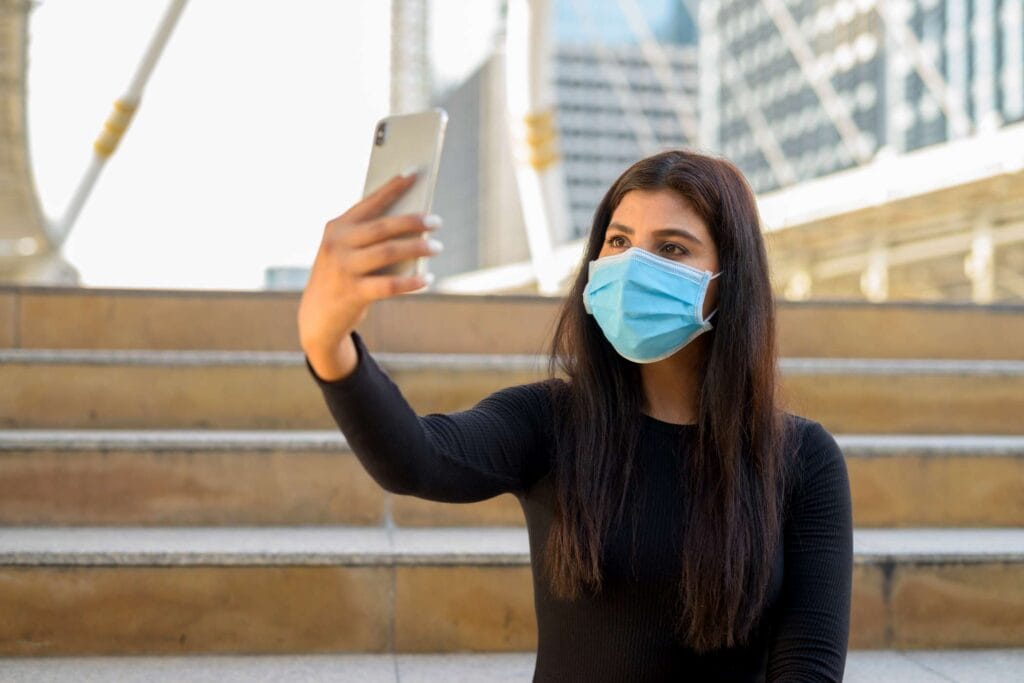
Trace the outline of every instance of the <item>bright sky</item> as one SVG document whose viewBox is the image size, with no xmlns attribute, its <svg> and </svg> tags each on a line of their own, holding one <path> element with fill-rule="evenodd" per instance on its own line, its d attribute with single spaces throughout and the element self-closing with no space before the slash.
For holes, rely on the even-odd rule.
<svg viewBox="0 0 1024 683">
<path fill-rule="evenodd" d="M 326 221 L 359 199 L 374 122 L 388 112 L 389 2 L 385 0 L 305 0 L 293 3 L 245 0 L 196 1 L 189 3 L 147 86 L 140 109 L 118 150 L 106 166 L 65 247 L 65 257 L 79 269 L 84 286 L 245 289 L 262 287 L 267 265 L 310 265 Z M 91 157 L 93 142 L 114 101 L 126 88 L 167 3 L 159 0 L 44 0 L 32 11 L 28 100 L 31 153 L 44 211 L 54 218 L 63 212 Z M 497 0 L 461 4 L 458 0 L 431 0 L 433 57 L 439 83 L 461 79 L 482 57 L 492 41 Z M 474 30 L 456 40 L 443 26 L 466 27 L 466 5 L 470 5 Z"/>
</svg>

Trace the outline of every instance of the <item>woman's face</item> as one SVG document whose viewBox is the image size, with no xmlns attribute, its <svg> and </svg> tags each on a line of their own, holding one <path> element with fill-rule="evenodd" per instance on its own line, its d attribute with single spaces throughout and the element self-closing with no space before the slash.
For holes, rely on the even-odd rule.
<svg viewBox="0 0 1024 683">
<path fill-rule="evenodd" d="M 685 199 L 670 189 L 653 190 L 633 190 L 626 193 L 613 213 L 598 258 L 620 253 L 631 247 L 639 247 L 659 256 L 712 273 L 720 271 L 717 249 L 704 222 Z M 710 281 L 705 298 L 703 316 L 707 317 L 717 304 L 717 279 Z"/>
</svg>

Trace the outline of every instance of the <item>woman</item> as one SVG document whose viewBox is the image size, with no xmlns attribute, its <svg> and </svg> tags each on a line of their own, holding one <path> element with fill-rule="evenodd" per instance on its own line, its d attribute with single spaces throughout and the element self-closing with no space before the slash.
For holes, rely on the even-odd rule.
<svg viewBox="0 0 1024 683">
<path fill-rule="evenodd" d="M 382 265 L 437 252 L 430 240 L 416 239 L 438 224 L 418 217 L 376 218 L 413 180 L 400 177 L 328 224 L 299 312 L 300 335 L 308 366 L 341 430 L 369 473 L 388 491 L 451 502 L 474 501 L 512 491 L 522 504 L 529 534 L 538 624 L 537 681 L 793 681 L 842 680 L 847 646 L 852 565 L 852 526 L 849 487 L 843 456 L 830 434 L 818 423 L 784 412 L 776 403 L 776 357 L 773 298 L 754 196 L 739 170 L 728 161 L 688 151 L 670 151 L 636 162 L 612 185 L 597 208 L 582 267 L 560 313 L 552 347 L 550 378 L 496 392 L 465 412 L 417 417 L 368 352 L 354 329 L 372 301 L 423 287 L 425 279 L 365 275 Z"/>
</svg>

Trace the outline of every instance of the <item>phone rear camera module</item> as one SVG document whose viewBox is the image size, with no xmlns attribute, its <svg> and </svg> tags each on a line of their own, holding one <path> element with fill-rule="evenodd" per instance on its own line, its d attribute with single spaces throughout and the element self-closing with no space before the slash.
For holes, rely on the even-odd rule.
<svg viewBox="0 0 1024 683">
<path fill-rule="evenodd" d="M 380 146 L 384 144 L 386 136 L 386 122 L 382 122 L 377 125 L 375 135 L 375 139 L 374 143 L 376 146 Z"/>
</svg>

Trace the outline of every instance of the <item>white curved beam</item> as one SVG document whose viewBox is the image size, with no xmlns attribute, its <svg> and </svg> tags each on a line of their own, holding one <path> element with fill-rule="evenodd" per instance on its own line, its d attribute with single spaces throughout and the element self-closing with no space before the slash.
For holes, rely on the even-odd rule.
<svg viewBox="0 0 1024 683">
<path fill-rule="evenodd" d="M 552 295 L 559 291 L 558 273 L 553 261 L 553 245 L 566 240 L 569 223 L 565 189 L 558 147 L 558 136 L 555 118 L 553 90 L 549 75 L 550 65 L 549 0 L 509 0 L 506 31 L 506 94 L 516 176 L 532 263 L 536 273 L 539 292 Z"/>
<path fill-rule="evenodd" d="M 67 237 L 108 159 L 112 156 L 139 106 L 144 88 L 184 9 L 188 0 L 171 0 L 159 25 L 123 96 L 114 102 L 113 109 L 94 145 L 94 156 L 60 221 L 52 228 L 51 241 L 56 245 L 61 245 Z"/>
</svg>

